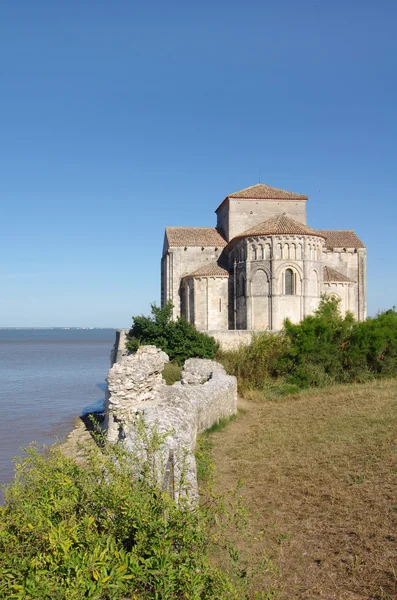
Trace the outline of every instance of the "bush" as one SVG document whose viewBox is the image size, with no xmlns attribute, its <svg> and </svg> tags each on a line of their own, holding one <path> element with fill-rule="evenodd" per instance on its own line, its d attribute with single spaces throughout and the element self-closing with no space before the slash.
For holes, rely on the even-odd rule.
<svg viewBox="0 0 397 600">
<path fill-rule="evenodd" d="M 344 367 L 351 373 L 352 377 L 362 377 L 365 373 L 369 373 L 374 376 L 392 376 L 397 374 L 397 311 L 393 308 L 377 315 L 375 318 L 369 318 L 364 322 L 357 323 L 353 328 L 345 353 L 344 360 Z"/>
<path fill-rule="evenodd" d="M 276 367 L 278 374 L 286 376 L 287 380 L 302 387 L 316 386 L 320 387 L 331 384 L 366 380 L 372 377 L 397 376 L 397 311 L 393 308 L 363 322 L 355 322 L 352 314 L 348 313 L 343 317 L 339 310 L 339 301 L 323 297 L 317 310 L 314 315 L 306 317 L 300 324 L 296 325 L 287 320 L 285 324 L 285 334 L 289 343 L 287 352 L 278 359 Z"/>
<path fill-rule="evenodd" d="M 318 308 L 314 314 L 306 317 L 297 325 L 286 319 L 284 326 L 285 335 L 288 343 L 287 351 L 277 360 L 276 371 L 279 375 L 285 375 L 290 382 L 297 384 L 303 388 L 311 386 L 323 386 L 343 379 L 343 365 L 344 359 L 343 354 L 348 342 L 354 323 L 353 315 L 349 312 L 343 318 L 339 309 L 339 301 L 323 296 Z"/>
<path fill-rule="evenodd" d="M 219 351 L 216 358 L 222 363 L 228 373 L 237 377 L 240 393 L 251 389 L 263 389 L 267 387 L 269 383 L 275 375 L 275 367 L 280 357 L 284 355 L 287 350 L 287 340 L 283 333 L 277 334 L 266 332 L 262 332 L 254 335 L 251 343 L 246 346 L 240 346 L 238 350 L 226 352 Z"/>
<path fill-rule="evenodd" d="M 80 600 L 84 598 L 103 600 L 129 598 L 137 600 L 156 599 L 237 599 L 246 597 L 245 593 L 236 590 L 225 573 L 210 565 L 207 559 L 207 527 L 216 521 L 205 509 L 195 510 L 181 501 L 178 505 L 166 494 L 156 487 L 145 468 L 137 474 L 137 463 L 122 446 L 110 447 L 105 445 L 102 451 L 95 447 L 88 455 L 86 469 L 77 465 L 56 447 L 51 447 L 45 456 L 33 448 L 29 449 L 27 458 L 21 459 L 16 468 L 16 480 L 6 490 L 6 505 L 0 508 L 0 597 L 21 600 Z"/>
<path fill-rule="evenodd" d="M 183 368 L 174 362 L 167 362 L 162 372 L 162 376 L 165 381 L 167 385 L 172 385 L 177 382 L 180 381 L 182 369 Z"/>
<path fill-rule="evenodd" d="M 154 345 L 166 352 L 171 361 L 175 361 L 178 365 L 182 365 L 186 359 L 194 357 L 213 359 L 219 347 L 214 338 L 200 332 L 183 318 L 178 318 L 176 321 L 172 320 L 172 311 L 173 305 L 169 302 L 165 307 L 159 308 L 155 304 L 151 304 L 152 317 L 138 316 L 133 318 L 133 325 L 128 335 L 127 349 L 131 352 L 136 352 L 139 346 L 145 344 Z"/>
<path fill-rule="evenodd" d="M 251 396 L 271 398 L 288 393 L 295 393 L 297 388 L 322 387 L 331 384 L 366 380 L 370 378 L 397 375 L 397 313 L 395 308 L 379 314 L 374 318 L 369 318 L 365 321 L 356 323 L 351 312 L 342 317 L 339 308 L 339 301 L 323 296 L 315 313 L 306 317 L 297 325 L 286 319 L 282 333 L 276 334 L 265 332 L 255 335 L 251 344 L 232 352 L 218 352 L 218 358 L 226 368 L 227 372 L 238 377 L 239 391 Z"/>
</svg>

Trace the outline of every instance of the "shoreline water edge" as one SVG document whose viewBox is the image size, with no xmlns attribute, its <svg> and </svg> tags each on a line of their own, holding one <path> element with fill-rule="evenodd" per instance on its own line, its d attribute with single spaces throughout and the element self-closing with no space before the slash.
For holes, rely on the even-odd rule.
<svg viewBox="0 0 397 600">
<path fill-rule="evenodd" d="M 37 328 L 23 329 L 1 328 L 0 333 L 0 361 L 2 377 L 0 396 L 0 409 L 2 416 L 0 423 L 0 484 L 5 485 L 11 482 L 14 476 L 13 458 L 23 456 L 23 449 L 34 443 L 40 446 L 65 441 L 73 431 L 77 420 L 86 413 L 103 413 L 106 385 L 106 376 L 110 365 L 109 360 L 115 339 L 115 329 L 50 328 L 44 329 Z M 0 486 L 0 505 L 3 500 L 3 492 Z"/>
</svg>

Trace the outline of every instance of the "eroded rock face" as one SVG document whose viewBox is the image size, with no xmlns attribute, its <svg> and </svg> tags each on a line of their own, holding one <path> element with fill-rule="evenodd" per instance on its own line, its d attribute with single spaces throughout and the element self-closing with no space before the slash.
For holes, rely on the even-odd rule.
<svg viewBox="0 0 397 600">
<path fill-rule="evenodd" d="M 105 425 L 109 442 L 115 442 L 119 437 L 119 423 L 128 423 L 132 420 L 138 406 L 142 403 L 154 399 L 159 389 L 165 385 L 162 375 L 162 371 L 169 358 L 165 353 L 153 346 L 141 346 L 135 354 L 121 357 L 120 362 L 116 362 L 109 370 L 107 379 L 108 387 L 105 409 L 106 414 Z"/>
<path fill-rule="evenodd" d="M 218 363 L 212 360 L 205 359 L 191 358 L 185 362 L 181 376 L 181 384 L 191 384 L 195 385 L 202 384 L 209 380 L 213 375 L 213 373 L 222 374 L 226 374 L 224 367 Z"/>
<path fill-rule="evenodd" d="M 210 427 L 221 419 L 235 414 L 237 410 L 237 385 L 236 378 L 227 375 L 223 367 L 214 361 L 201 359 L 189 359 L 185 363 L 180 382 L 170 386 L 165 385 L 161 373 L 168 359 L 167 355 L 153 346 L 142 346 L 136 354 L 122 357 L 119 363 L 115 363 L 108 373 L 108 395 L 105 406 L 106 412 L 105 424 L 108 440 L 112 443 L 123 439 L 126 446 L 143 458 L 147 455 L 146 441 L 142 438 L 142 423 L 146 432 L 154 431 L 165 438 L 153 461 L 157 483 L 170 490 L 176 499 L 186 494 L 193 502 L 197 497 L 197 482 L 194 452 L 197 434 Z M 170 469 L 170 456 L 172 464 Z"/>
</svg>

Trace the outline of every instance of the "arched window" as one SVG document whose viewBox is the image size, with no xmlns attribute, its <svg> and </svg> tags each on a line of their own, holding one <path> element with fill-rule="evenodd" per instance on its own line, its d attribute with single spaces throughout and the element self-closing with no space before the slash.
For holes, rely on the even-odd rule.
<svg viewBox="0 0 397 600">
<path fill-rule="evenodd" d="M 255 245 L 253 245 L 252 248 L 252 256 L 254 261 L 257 260 L 257 249 Z"/>
<path fill-rule="evenodd" d="M 264 249 L 262 244 L 259 244 L 258 251 L 258 258 L 261 260 L 265 259 L 264 258 Z"/>
<path fill-rule="evenodd" d="M 285 295 L 295 295 L 294 274 L 292 270 L 292 269 L 286 269 L 285 274 Z"/>
</svg>

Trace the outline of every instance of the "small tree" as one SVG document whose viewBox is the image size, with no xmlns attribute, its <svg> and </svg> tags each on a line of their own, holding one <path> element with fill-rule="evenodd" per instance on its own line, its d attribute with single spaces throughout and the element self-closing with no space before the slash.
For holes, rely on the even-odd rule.
<svg viewBox="0 0 397 600">
<path fill-rule="evenodd" d="M 219 347 L 215 339 L 199 331 L 182 317 L 172 321 L 172 303 L 168 302 L 166 306 L 160 308 L 155 304 L 151 304 L 151 316 L 141 316 L 133 317 L 133 325 L 128 335 L 127 349 L 131 352 L 136 352 L 139 346 L 145 344 L 154 345 L 166 352 L 172 361 L 182 365 L 187 358 L 197 357 L 202 358 L 213 358 Z"/>
</svg>

